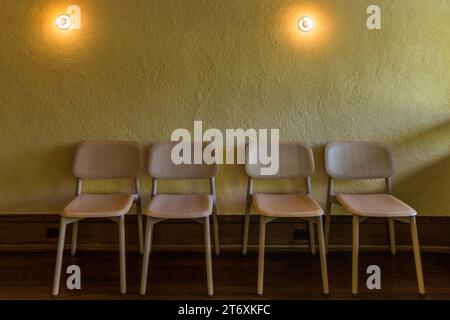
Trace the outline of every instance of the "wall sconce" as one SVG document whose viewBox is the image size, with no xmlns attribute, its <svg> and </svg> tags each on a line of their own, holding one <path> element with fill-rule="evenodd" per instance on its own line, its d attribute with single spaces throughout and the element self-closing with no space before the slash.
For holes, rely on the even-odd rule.
<svg viewBox="0 0 450 320">
<path fill-rule="evenodd" d="M 61 14 L 56 18 L 55 23 L 57 28 L 61 30 L 77 29 L 81 29 L 81 8 L 75 5 L 71 5 L 66 9 L 66 13 Z"/>
<path fill-rule="evenodd" d="M 55 23 L 57 27 L 58 28 L 62 30 L 68 30 L 72 25 L 72 20 L 70 16 L 66 14 L 61 14 L 56 18 Z"/>
<path fill-rule="evenodd" d="M 314 22 L 311 17 L 305 16 L 304 16 L 299 19 L 298 24 L 299 29 L 303 32 L 311 32 L 314 27 Z"/>
</svg>

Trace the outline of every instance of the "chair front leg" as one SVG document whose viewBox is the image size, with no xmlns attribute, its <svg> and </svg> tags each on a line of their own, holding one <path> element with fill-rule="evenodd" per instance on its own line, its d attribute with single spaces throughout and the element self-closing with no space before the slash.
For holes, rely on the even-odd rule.
<svg viewBox="0 0 450 320">
<path fill-rule="evenodd" d="M 264 216 L 260 216 L 259 240 L 258 261 L 258 275 L 257 292 L 258 296 L 263 294 L 264 274 L 264 267 L 265 251 L 265 247 L 266 225 L 266 219 Z"/>
<path fill-rule="evenodd" d="M 122 215 L 119 219 L 118 223 L 119 227 L 119 244 L 120 266 L 120 290 L 121 294 L 125 294 L 126 292 L 126 263 L 125 242 L 125 219 Z"/>
<path fill-rule="evenodd" d="M 323 228 L 323 224 L 322 217 L 320 216 L 318 217 L 317 218 L 317 229 L 318 235 L 319 249 L 321 265 L 322 281 L 323 293 L 325 294 L 329 294 L 329 289 L 328 276 L 327 267 L 326 254 L 324 237 Z"/>
<path fill-rule="evenodd" d="M 212 264 L 211 252 L 210 231 L 210 225 L 209 216 L 208 216 L 206 217 L 205 217 L 203 225 L 204 225 L 204 237 L 205 249 L 205 253 L 207 280 L 207 288 L 208 294 L 209 296 L 213 296 L 214 292 L 213 287 Z"/>
<path fill-rule="evenodd" d="M 54 278 L 53 285 L 53 289 L 52 293 L 55 298 L 59 293 L 60 280 L 62 264 L 64 248 L 65 237 L 66 231 L 66 227 L 67 223 L 65 218 L 61 216 L 60 225 L 59 236 L 57 254 L 55 268 Z"/>
<path fill-rule="evenodd" d="M 151 220 L 151 218 L 147 217 L 146 228 L 145 242 L 142 268 L 141 279 L 141 288 L 140 293 L 143 297 L 146 293 L 147 283 L 148 272 L 149 260 L 151 250 L 153 233 L 153 228 L 154 224 Z"/>
<path fill-rule="evenodd" d="M 352 237 L 353 241 L 352 250 L 352 294 L 357 296 L 358 292 L 358 261 L 359 239 L 359 217 L 355 215 L 353 217 L 353 233 Z"/>
<path fill-rule="evenodd" d="M 425 294 L 425 289 L 423 275 L 421 259 L 419 242 L 416 222 L 416 218 L 414 216 L 410 218 L 410 224 L 412 239 L 413 249 L 415 261 L 416 272 L 418 284 L 418 289 L 420 294 L 423 295 Z"/>
</svg>

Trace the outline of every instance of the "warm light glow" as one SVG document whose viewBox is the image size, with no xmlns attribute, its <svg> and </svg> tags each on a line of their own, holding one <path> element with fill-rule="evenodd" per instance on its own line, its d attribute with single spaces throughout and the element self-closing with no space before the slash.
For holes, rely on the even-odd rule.
<svg viewBox="0 0 450 320">
<path fill-rule="evenodd" d="M 298 24 L 299 29 L 304 32 L 311 32 L 314 27 L 314 22 L 311 18 L 307 16 L 304 16 L 299 19 Z"/>
<path fill-rule="evenodd" d="M 296 3 L 282 8 L 276 21 L 278 30 L 279 39 L 296 49 L 315 48 L 323 47 L 325 45 L 329 45 L 333 38 L 335 31 L 335 20 L 330 17 L 330 8 L 324 5 L 318 5 L 311 1 L 304 3 Z M 310 50 L 309 52 L 314 52 Z"/>
<path fill-rule="evenodd" d="M 88 42 L 98 34 L 92 31 L 90 21 L 92 21 L 88 10 L 83 11 L 83 15 L 86 19 L 81 21 L 81 9 L 77 12 L 69 7 L 61 1 L 50 1 L 45 9 L 37 27 L 39 28 L 39 35 L 42 41 L 37 41 L 36 45 L 44 42 L 48 45 L 37 45 L 35 50 L 46 56 L 53 57 L 57 56 L 62 57 L 66 54 L 76 52 L 79 54 L 83 54 L 89 50 Z M 81 32 L 80 23 L 83 22 L 83 32 Z M 69 21 L 66 16 L 70 18 Z"/>
<path fill-rule="evenodd" d="M 62 30 L 68 30 L 72 25 L 72 21 L 71 17 L 65 14 L 61 14 L 63 15 L 59 15 L 56 20 L 55 23 L 58 28 Z"/>
</svg>

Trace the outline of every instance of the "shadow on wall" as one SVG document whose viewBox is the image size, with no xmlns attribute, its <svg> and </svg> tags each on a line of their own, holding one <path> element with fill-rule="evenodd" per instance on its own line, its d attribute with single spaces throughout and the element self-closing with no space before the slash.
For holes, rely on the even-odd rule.
<svg viewBox="0 0 450 320">
<path fill-rule="evenodd" d="M 393 147 L 396 159 L 403 159 L 402 162 L 397 161 L 397 167 L 398 179 L 394 179 L 394 193 L 400 198 L 405 201 L 417 210 L 419 214 L 434 215 L 449 215 L 450 211 L 450 121 L 411 137 L 406 140 L 395 143 Z"/>
</svg>

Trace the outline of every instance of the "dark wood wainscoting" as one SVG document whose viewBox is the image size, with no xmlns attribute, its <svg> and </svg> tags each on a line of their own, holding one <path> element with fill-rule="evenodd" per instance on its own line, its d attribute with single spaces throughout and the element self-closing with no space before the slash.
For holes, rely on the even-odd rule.
<svg viewBox="0 0 450 320">
<path fill-rule="evenodd" d="M 0 219 L 0 251 L 35 251 L 56 250 L 59 224 L 59 217 L 50 215 L 44 216 L 25 216 L 3 215 Z M 155 227 L 154 242 L 155 250 L 179 250 L 183 251 L 203 250 L 203 236 L 201 226 L 194 222 L 184 221 L 172 221 L 159 224 Z M 297 220 L 279 219 L 268 225 L 267 234 L 267 248 L 308 250 L 309 240 L 304 238 L 307 234 L 307 225 Z M 82 250 L 111 250 L 117 248 L 117 239 L 118 233 L 116 224 L 106 220 L 93 220 L 85 220 L 80 223 L 78 248 Z M 418 217 L 418 224 L 421 247 L 425 251 L 443 251 L 450 252 L 450 219 L 446 217 Z M 361 246 L 366 249 L 383 250 L 388 248 L 388 234 L 387 223 L 382 220 L 372 219 L 364 222 L 361 226 Z M 243 217 L 239 216 L 220 216 L 220 237 L 223 250 L 236 251 L 240 249 Z M 335 216 L 332 221 L 330 241 L 330 250 L 349 250 L 351 243 L 351 218 L 344 216 Z M 409 225 L 396 222 L 396 237 L 399 250 L 405 250 L 410 248 L 410 234 Z M 131 215 L 127 217 L 127 226 L 126 235 L 128 250 L 137 250 L 137 238 L 135 216 Z M 251 251 L 256 248 L 258 230 L 257 217 L 252 217 L 249 242 Z M 70 227 L 65 244 L 69 245 Z"/>
</svg>

